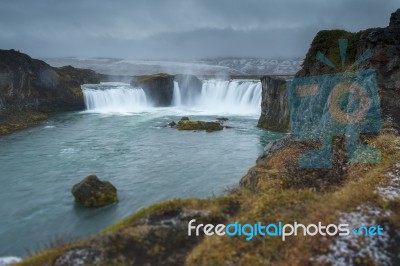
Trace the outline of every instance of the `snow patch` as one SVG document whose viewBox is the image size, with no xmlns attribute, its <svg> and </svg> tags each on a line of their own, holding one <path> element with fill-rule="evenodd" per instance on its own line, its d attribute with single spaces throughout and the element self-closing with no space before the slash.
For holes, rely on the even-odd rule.
<svg viewBox="0 0 400 266">
<path fill-rule="evenodd" d="M 391 265 L 391 253 L 388 251 L 391 245 L 391 239 L 388 233 L 388 229 L 384 227 L 384 236 L 372 236 L 374 237 L 362 236 L 358 237 L 352 234 L 345 236 L 337 236 L 333 242 L 328 247 L 328 253 L 312 259 L 312 261 L 315 261 L 319 263 L 325 263 L 338 266 L 354 265 L 356 263 L 356 259 L 370 258 L 374 264 L 381 265 Z M 347 213 L 341 212 L 338 224 L 349 224 L 350 231 L 353 228 L 357 228 L 362 225 L 369 226 L 376 225 L 377 217 L 387 217 L 392 213 L 389 211 L 385 211 L 377 207 L 373 207 L 365 205 L 358 207 L 356 211 Z"/>
</svg>

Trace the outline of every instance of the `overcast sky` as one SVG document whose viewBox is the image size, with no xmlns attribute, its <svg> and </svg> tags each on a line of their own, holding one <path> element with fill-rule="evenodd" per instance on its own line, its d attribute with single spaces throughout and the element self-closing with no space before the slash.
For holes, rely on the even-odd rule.
<svg viewBox="0 0 400 266">
<path fill-rule="evenodd" d="M 278 57 L 304 56 L 315 33 L 323 29 L 342 29 L 356 31 L 370 27 L 384 27 L 388 25 L 390 14 L 400 7 L 398 0 L 246 0 L 239 1 L 233 0 L 112 0 L 0 0 L 0 48 L 5 49 L 13 48 L 37 57 L 54 57 L 65 56 L 88 57 L 112 57 L 132 59 L 191 59 L 232 56 L 239 57 Z"/>
</svg>

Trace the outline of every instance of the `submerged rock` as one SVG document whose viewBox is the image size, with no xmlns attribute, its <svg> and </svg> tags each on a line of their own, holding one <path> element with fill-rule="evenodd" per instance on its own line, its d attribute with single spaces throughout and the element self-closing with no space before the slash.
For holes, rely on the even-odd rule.
<svg viewBox="0 0 400 266">
<path fill-rule="evenodd" d="M 86 207 L 100 207 L 114 203 L 118 201 L 117 194 L 117 190 L 111 183 L 107 181 L 102 181 L 95 175 L 88 176 L 80 182 L 74 185 L 72 189 L 72 193 L 76 201 L 82 205 Z"/>
<path fill-rule="evenodd" d="M 177 126 L 176 125 L 176 123 L 177 122 L 173 121 L 169 123 L 168 126 L 173 127 Z"/>
</svg>

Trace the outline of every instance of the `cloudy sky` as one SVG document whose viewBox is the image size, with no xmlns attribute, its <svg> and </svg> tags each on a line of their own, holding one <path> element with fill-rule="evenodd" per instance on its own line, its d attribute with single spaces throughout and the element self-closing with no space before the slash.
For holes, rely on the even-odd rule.
<svg viewBox="0 0 400 266">
<path fill-rule="evenodd" d="M 398 0 L 244 0 L 127 0 L 11 0 L 0 0 L 0 48 L 5 49 L 13 48 L 37 57 L 56 57 L 65 56 L 88 57 L 112 57 L 132 59 L 191 59 L 232 56 L 239 57 L 280 57 L 303 56 L 316 32 L 323 29 L 342 29 L 356 31 L 370 27 L 385 27 L 388 23 L 390 14 L 400 7 Z"/>
</svg>

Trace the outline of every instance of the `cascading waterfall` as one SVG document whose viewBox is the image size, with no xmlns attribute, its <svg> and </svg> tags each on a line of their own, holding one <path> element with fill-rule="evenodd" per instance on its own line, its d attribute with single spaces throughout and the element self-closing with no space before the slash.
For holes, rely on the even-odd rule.
<svg viewBox="0 0 400 266">
<path fill-rule="evenodd" d="M 83 91 L 86 109 L 90 111 L 110 113 L 114 112 L 123 113 L 136 112 L 143 111 L 151 107 L 147 100 L 145 93 L 142 88 L 134 88 L 128 84 L 120 83 L 102 83 L 99 85 L 84 85 L 82 88 Z"/>
<path fill-rule="evenodd" d="M 217 80 L 204 80 L 202 86 L 197 88 L 189 86 L 182 90 L 179 86 L 178 82 L 174 81 L 174 85 L 173 96 L 171 106 L 188 113 L 193 112 L 214 115 L 259 115 L 261 110 L 261 83 L 256 80 L 233 80 L 229 81 Z M 146 111 L 153 109 L 153 107 L 142 88 L 135 88 L 128 84 L 122 83 L 103 83 L 99 84 L 85 85 L 82 87 L 87 111 L 106 113 L 126 113 Z"/>
<path fill-rule="evenodd" d="M 172 105 L 175 106 L 180 106 L 181 104 L 181 94 L 178 82 L 174 81 L 174 85 L 173 96 Z"/>
<path fill-rule="evenodd" d="M 175 105 L 182 105 L 199 109 L 212 113 L 218 114 L 219 113 L 247 115 L 259 115 L 261 110 L 261 94 L 262 90 L 261 83 L 255 80 L 233 80 L 229 81 L 217 80 L 204 80 L 199 95 L 183 98 L 178 83 L 175 84 L 173 101 Z"/>
</svg>

